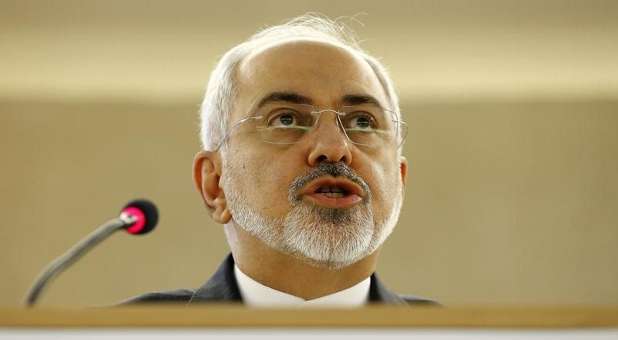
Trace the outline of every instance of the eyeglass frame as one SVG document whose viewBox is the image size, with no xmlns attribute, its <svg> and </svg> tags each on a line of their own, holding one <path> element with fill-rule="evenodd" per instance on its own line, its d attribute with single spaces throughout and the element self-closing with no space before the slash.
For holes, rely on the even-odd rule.
<svg viewBox="0 0 618 340">
<path fill-rule="evenodd" d="M 347 115 L 348 113 L 338 111 L 334 109 L 320 109 L 309 112 L 313 115 L 317 115 L 313 126 L 309 127 L 305 127 L 306 131 L 310 131 L 314 129 L 323 112 L 331 112 L 336 114 L 336 120 L 339 127 L 348 141 L 355 145 L 371 147 L 365 144 L 356 143 L 349 137 L 344 127 L 340 117 Z M 252 120 L 256 120 L 264 118 L 267 115 L 261 115 L 257 116 L 251 115 L 241 119 L 231 126 L 221 140 L 215 149 L 217 152 L 229 138 L 234 130 L 246 122 Z M 405 121 L 392 117 L 391 119 L 395 124 L 396 133 L 400 136 L 401 140 L 396 147 L 399 148 L 403 145 L 407 136 L 407 124 Z M 289 145 L 296 144 L 296 142 L 288 143 L 278 143 L 266 141 L 262 139 L 263 142 L 276 145 Z M 395 111 L 387 109 L 382 109 L 383 111 L 391 113 L 392 116 L 395 116 Z M 384 131 L 376 130 L 372 132 L 382 132 Z M 304 106 L 308 104 L 300 104 Z M 406 131 L 406 133 L 402 133 L 402 131 Z M 308 105 L 315 108 L 313 105 Z"/>
</svg>

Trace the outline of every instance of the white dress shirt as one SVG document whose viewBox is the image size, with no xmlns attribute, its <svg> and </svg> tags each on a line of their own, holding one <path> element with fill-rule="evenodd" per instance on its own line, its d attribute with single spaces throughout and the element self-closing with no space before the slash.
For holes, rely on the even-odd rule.
<svg viewBox="0 0 618 340">
<path fill-rule="evenodd" d="M 351 287 L 335 293 L 310 300 L 306 300 L 268 287 L 254 280 L 245 274 L 235 264 L 234 271 L 241 295 L 245 304 L 252 307 L 335 307 L 339 308 L 346 307 L 358 307 L 364 305 L 368 300 L 370 285 L 370 277 Z"/>
</svg>

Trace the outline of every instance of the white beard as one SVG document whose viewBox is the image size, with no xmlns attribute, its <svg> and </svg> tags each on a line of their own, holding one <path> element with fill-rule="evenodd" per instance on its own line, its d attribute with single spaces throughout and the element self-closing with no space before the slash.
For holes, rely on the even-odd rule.
<svg viewBox="0 0 618 340">
<path fill-rule="evenodd" d="M 261 214 L 247 201 L 243 186 L 237 186 L 235 180 L 240 174 L 229 163 L 222 180 L 229 209 L 237 225 L 275 250 L 298 257 L 316 266 L 337 269 L 348 266 L 368 256 L 384 243 L 393 230 L 397 222 L 402 204 L 402 189 L 398 190 L 390 212 L 383 221 L 376 222 L 371 208 L 370 199 L 349 209 L 332 209 L 320 207 L 304 201 L 291 202 L 292 208 L 284 218 L 272 218 Z"/>
</svg>

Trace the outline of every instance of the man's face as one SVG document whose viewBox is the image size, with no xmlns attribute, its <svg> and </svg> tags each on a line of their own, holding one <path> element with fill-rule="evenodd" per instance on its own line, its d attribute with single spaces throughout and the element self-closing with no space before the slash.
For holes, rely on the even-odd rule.
<svg viewBox="0 0 618 340">
<path fill-rule="evenodd" d="M 402 199 L 402 180 L 405 175 L 405 161 L 398 155 L 396 139 L 369 147 L 352 144 L 339 127 L 334 111 L 324 111 L 313 129 L 309 130 L 295 144 L 273 144 L 264 142 L 264 137 L 257 129 L 257 121 L 249 121 L 239 126 L 231 135 L 227 145 L 222 151 L 223 164 L 222 185 L 234 222 L 273 248 L 304 258 L 315 264 L 336 268 L 351 264 L 372 253 L 386 238 L 396 223 Z M 361 59 L 341 48 L 326 43 L 309 41 L 294 41 L 273 46 L 254 52 L 243 61 L 236 72 L 238 92 L 230 118 L 230 125 L 248 116 L 262 115 L 300 102 L 309 103 L 320 109 L 337 109 L 350 104 L 350 98 L 372 98 L 376 103 L 352 104 L 359 105 L 378 105 L 389 108 L 387 97 L 373 70 Z M 284 118 L 279 124 L 291 123 Z"/>
</svg>

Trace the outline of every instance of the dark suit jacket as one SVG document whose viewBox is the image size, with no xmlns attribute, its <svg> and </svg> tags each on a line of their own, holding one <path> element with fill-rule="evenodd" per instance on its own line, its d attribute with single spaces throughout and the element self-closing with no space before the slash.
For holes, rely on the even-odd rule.
<svg viewBox="0 0 618 340">
<path fill-rule="evenodd" d="M 172 291 L 149 293 L 135 297 L 124 302 L 123 304 L 169 303 L 193 304 L 204 303 L 242 303 L 242 299 L 234 273 L 234 259 L 230 253 L 222 264 L 221 264 L 216 272 L 203 286 L 196 290 L 181 289 Z M 401 296 L 390 291 L 381 283 L 376 274 L 372 274 L 370 284 L 369 299 L 370 303 L 400 304 L 419 305 L 435 305 L 436 303 L 430 300 L 412 296 Z"/>
</svg>

